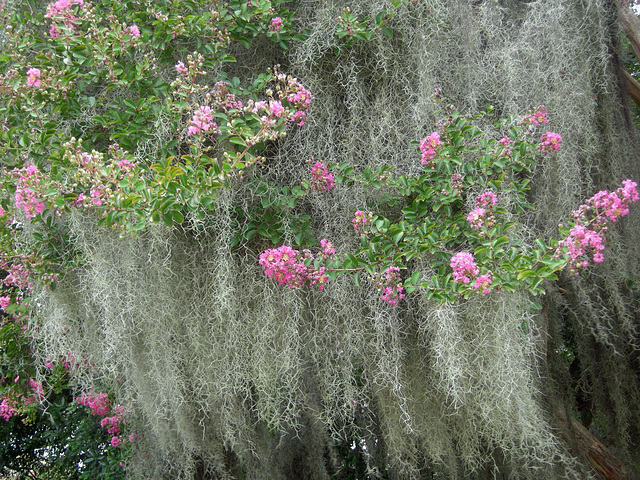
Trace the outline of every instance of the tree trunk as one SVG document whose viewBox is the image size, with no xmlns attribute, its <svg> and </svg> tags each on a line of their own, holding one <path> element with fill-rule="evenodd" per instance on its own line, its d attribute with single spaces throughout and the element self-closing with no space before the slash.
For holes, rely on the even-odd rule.
<svg viewBox="0 0 640 480">
<path fill-rule="evenodd" d="M 636 478 L 630 474 L 619 460 L 576 419 L 571 416 L 565 409 L 557 406 L 555 413 L 562 437 L 567 441 L 571 448 L 577 451 L 582 455 L 584 459 L 600 477 L 606 480 L 636 480 Z"/>
</svg>

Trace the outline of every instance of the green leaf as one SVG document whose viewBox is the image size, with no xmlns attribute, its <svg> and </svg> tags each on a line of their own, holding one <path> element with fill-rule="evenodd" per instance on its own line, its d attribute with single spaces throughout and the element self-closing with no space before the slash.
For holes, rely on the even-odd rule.
<svg viewBox="0 0 640 480">
<path fill-rule="evenodd" d="M 174 210 L 170 212 L 170 214 L 171 216 L 176 223 L 180 224 L 184 222 L 184 217 L 180 211 Z"/>
<path fill-rule="evenodd" d="M 496 248 L 509 242 L 509 238 L 505 235 L 502 235 L 495 240 L 493 244 L 494 248 Z"/>
<path fill-rule="evenodd" d="M 536 277 L 537 275 L 535 271 L 531 270 L 526 270 L 519 272 L 517 276 L 517 280 L 520 280 L 526 278 Z"/>
<path fill-rule="evenodd" d="M 405 232 L 403 231 L 399 231 L 398 233 L 394 234 L 392 238 L 395 243 L 398 244 L 404 235 Z"/>
<path fill-rule="evenodd" d="M 173 225 L 173 218 L 171 214 L 167 214 L 163 213 L 162 215 L 162 219 L 163 223 L 169 227 L 172 227 Z"/>
<path fill-rule="evenodd" d="M 414 285 L 416 285 L 417 284 L 420 277 L 420 273 L 418 272 L 414 272 L 410 278 L 406 280 L 405 281 L 405 286 Z"/>
</svg>

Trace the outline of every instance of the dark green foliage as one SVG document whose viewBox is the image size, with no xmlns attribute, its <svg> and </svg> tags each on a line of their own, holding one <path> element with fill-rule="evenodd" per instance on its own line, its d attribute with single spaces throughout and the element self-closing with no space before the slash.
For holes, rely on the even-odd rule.
<svg viewBox="0 0 640 480">
<path fill-rule="evenodd" d="M 17 475 L 19 479 L 35 478 L 43 480 L 82 479 L 118 480 L 125 478 L 124 471 L 119 462 L 124 461 L 124 451 L 109 446 L 109 436 L 106 431 L 100 427 L 98 419 L 86 408 L 76 403 L 71 389 L 65 388 L 59 393 L 51 393 L 45 408 L 38 409 L 33 416 L 14 416 L 8 421 L 0 420 L 0 474 L 7 475 L 12 474 Z"/>
</svg>

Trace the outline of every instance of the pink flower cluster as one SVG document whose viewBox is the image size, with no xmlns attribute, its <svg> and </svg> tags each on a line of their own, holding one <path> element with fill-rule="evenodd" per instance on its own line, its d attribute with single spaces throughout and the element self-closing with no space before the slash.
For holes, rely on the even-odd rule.
<svg viewBox="0 0 640 480">
<path fill-rule="evenodd" d="M 537 150 L 545 155 L 552 152 L 556 152 L 560 148 L 560 144 L 562 140 L 561 136 L 553 132 L 547 132 L 542 135 L 541 140 L 537 148 Z"/>
<path fill-rule="evenodd" d="M 33 288 L 33 283 L 30 279 L 31 273 L 25 265 L 21 263 L 10 264 L 7 262 L 0 262 L 0 268 L 6 271 L 7 274 L 3 281 L 3 284 L 10 287 L 14 286 L 25 292 L 31 292 Z"/>
<path fill-rule="evenodd" d="M 295 108 L 295 111 L 289 121 L 295 123 L 299 126 L 303 126 L 306 121 L 306 112 L 309 108 L 313 98 L 309 90 L 306 89 L 298 80 L 294 78 L 288 80 L 288 88 L 291 93 L 287 97 L 287 102 Z"/>
<path fill-rule="evenodd" d="M 243 109 L 243 102 L 237 98 L 235 94 L 231 93 L 228 88 L 228 84 L 223 81 L 219 81 L 214 86 L 214 88 L 211 93 L 215 108 L 220 108 L 225 112 L 229 113 L 229 110 L 237 110 L 239 111 Z M 266 102 L 262 102 L 265 106 L 266 106 Z"/>
<path fill-rule="evenodd" d="M 65 159 L 74 166 L 72 179 L 73 183 L 71 188 L 61 185 L 56 185 L 60 194 L 76 197 L 70 203 L 73 207 L 86 209 L 110 204 L 116 196 L 122 192 L 123 186 L 135 182 L 138 174 L 136 163 L 128 159 L 125 152 L 116 143 L 109 146 L 109 159 L 105 154 L 94 151 L 90 153 L 83 151 L 81 143 L 75 139 L 64 144 L 65 149 Z"/>
<path fill-rule="evenodd" d="M 530 113 L 524 117 L 522 124 L 528 124 L 537 125 L 541 123 L 543 124 L 549 122 L 549 120 L 547 117 L 548 113 L 544 105 L 537 106 L 536 112 Z"/>
<path fill-rule="evenodd" d="M 17 411 L 14 407 L 14 402 L 8 397 L 4 397 L 0 405 L 0 417 L 4 419 L 5 421 L 9 421 L 11 417 L 15 415 Z"/>
<path fill-rule="evenodd" d="M 486 295 L 486 294 L 490 293 L 490 286 L 492 283 L 492 272 L 487 270 L 487 273 L 479 276 L 475 279 L 474 285 L 474 289 L 479 290 L 477 289 L 482 289 L 482 293 Z"/>
<path fill-rule="evenodd" d="M 34 393 L 34 395 L 38 400 L 43 398 L 44 396 L 44 392 L 43 388 L 42 383 L 37 381 L 32 378 L 30 378 L 28 382 Z"/>
<path fill-rule="evenodd" d="M 181 60 L 175 66 L 175 68 L 176 72 L 180 75 L 185 74 L 188 72 L 188 69 Z"/>
<path fill-rule="evenodd" d="M 312 190 L 317 192 L 325 190 L 330 190 L 334 188 L 334 178 L 333 174 L 329 172 L 325 164 L 320 162 L 318 162 L 313 165 L 311 172 L 312 176 L 312 181 L 311 186 Z"/>
<path fill-rule="evenodd" d="M 213 134 L 220 134 L 217 124 L 213 121 L 213 117 L 211 113 L 211 107 L 204 105 L 197 110 L 195 112 L 191 120 L 191 124 L 188 129 L 187 135 L 193 135 L 202 132 L 210 132 Z"/>
<path fill-rule="evenodd" d="M 604 249 L 604 238 L 598 233 L 589 229 L 583 225 L 575 225 L 571 230 L 568 236 L 558 244 L 561 247 L 567 247 L 569 251 L 570 265 L 570 269 L 574 272 L 585 267 L 590 263 L 586 260 L 578 260 L 590 251 L 593 255 L 593 261 L 600 264 L 604 259 L 602 252 Z"/>
<path fill-rule="evenodd" d="M 422 165 L 430 165 L 434 157 L 437 152 L 436 148 L 443 144 L 440 140 L 440 136 L 438 132 L 434 132 L 426 138 L 421 139 L 419 146 L 422 156 L 421 161 Z"/>
<path fill-rule="evenodd" d="M 41 73 L 39 69 L 35 68 L 30 68 L 27 72 L 27 86 L 36 88 L 40 87 L 41 83 L 40 79 Z"/>
<path fill-rule="evenodd" d="M 105 416 L 101 421 L 101 427 L 107 429 L 107 433 L 119 435 L 121 432 L 121 424 L 127 422 L 124 418 L 125 408 L 122 406 L 118 406 L 113 409 L 113 413 L 117 414 L 109 417 Z M 107 412 L 100 415 L 105 415 L 109 412 Z"/>
<path fill-rule="evenodd" d="M 321 243 L 321 246 L 322 250 L 320 253 L 321 256 L 324 260 L 335 259 L 335 250 L 333 247 L 332 243 L 326 240 L 327 239 L 322 239 L 320 243 Z"/>
<path fill-rule="evenodd" d="M 395 306 L 399 300 L 405 299 L 404 289 L 400 277 L 400 269 L 395 266 L 389 266 L 380 276 L 379 272 L 374 279 L 374 283 L 383 293 L 381 299 L 390 305 Z"/>
<path fill-rule="evenodd" d="M 363 231 L 365 225 L 368 221 L 366 214 L 362 211 L 361 212 L 360 210 L 355 212 L 355 216 L 352 222 L 355 231 L 357 231 L 359 227 L 363 227 Z"/>
<path fill-rule="evenodd" d="M 15 195 L 15 206 L 19 209 L 23 209 L 27 219 L 33 218 L 44 211 L 44 204 L 40 197 L 42 187 L 41 182 L 42 178 L 42 174 L 35 165 L 30 165 L 25 168 L 13 170 L 12 174 L 18 177 L 18 182 Z"/>
<path fill-rule="evenodd" d="M 494 225 L 494 218 L 492 213 L 492 209 L 497 203 L 497 196 L 492 191 L 488 190 L 477 197 L 476 202 L 477 208 L 471 211 L 467 218 L 466 218 L 472 228 L 478 230 L 484 226 L 488 228 Z"/>
<path fill-rule="evenodd" d="M 131 36 L 131 37 L 136 38 L 140 38 L 141 34 L 139 29 L 135 24 L 128 27 L 127 30 Z"/>
<path fill-rule="evenodd" d="M 506 136 L 503 136 L 503 138 L 497 142 L 503 147 L 501 153 L 502 157 L 510 157 L 512 153 L 512 150 L 511 145 L 513 144 L 513 140 Z"/>
<path fill-rule="evenodd" d="M 273 31 L 278 32 L 281 30 L 283 21 L 280 17 L 273 17 L 271 23 L 269 27 L 269 30 Z"/>
<path fill-rule="evenodd" d="M 636 189 L 637 184 L 629 179 L 623 181 L 623 187 L 619 188 L 616 192 L 609 193 L 606 191 L 600 191 L 590 199 L 586 203 L 594 208 L 597 212 L 604 213 L 607 218 L 613 222 L 615 222 L 619 216 L 623 216 L 629 213 L 628 204 L 638 201 L 638 193 Z"/>
<path fill-rule="evenodd" d="M 306 249 L 303 251 L 304 255 L 302 262 L 296 262 L 299 252 L 286 245 L 284 245 L 276 249 L 269 249 L 260 254 L 259 263 L 264 269 L 265 275 L 276 280 L 279 285 L 286 285 L 290 288 L 294 289 L 317 285 L 320 290 L 324 289 L 324 284 L 328 279 L 325 267 L 315 267 L 314 262 L 315 258 L 311 251 Z M 326 259 L 334 254 L 335 251 L 330 243 L 323 239 L 321 243 L 323 251 L 319 253 L 319 258 Z"/>
<path fill-rule="evenodd" d="M 126 410 L 125 406 L 116 406 L 111 410 L 112 416 L 107 416 L 110 412 L 110 407 L 107 393 L 100 393 L 96 394 L 89 392 L 88 394 L 84 393 L 75 400 L 80 404 L 89 407 L 92 414 L 102 416 L 100 424 L 102 428 L 106 429 L 109 434 L 113 435 L 110 442 L 113 447 L 117 447 L 121 446 L 123 442 L 122 429 L 122 425 L 130 422 L 125 418 Z M 131 438 L 136 439 L 132 433 L 129 438 L 132 443 Z"/>
<path fill-rule="evenodd" d="M 112 446 L 117 448 L 122 445 L 123 439 L 121 436 L 121 424 L 129 422 L 125 417 L 125 408 L 121 406 L 113 408 L 113 412 L 117 414 L 110 417 L 104 417 L 101 421 L 101 427 L 106 429 L 108 433 L 113 435 L 110 442 Z"/>
<path fill-rule="evenodd" d="M 71 30 L 75 29 L 74 21 L 78 19 L 73 14 L 71 10 L 74 4 L 81 6 L 84 4 L 83 0 L 58 0 L 54 3 L 49 4 L 45 16 L 50 19 L 62 17 L 65 27 Z M 59 36 L 58 27 L 55 23 L 51 25 L 49 32 L 52 39 Z"/>
<path fill-rule="evenodd" d="M 273 100 L 269 102 L 269 110 L 271 115 L 277 118 L 281 118 L 284 111 L 285 110 L 282 104 L 279 100 Z"/>
<path fill-rule="evenodd" d="M 463 179 L 462 175 L 458 173 L 454 173 L 451 177 L 450 182 L 452 191 L 453 190 L 454 195 L 458 195 L 461 193 L 463 186 Z"/>
<path fill-rule="evenodd" d="M 92 414 L 102 416 L 106 415 L 109 411 L 110 407 L 108 395 L 105 393 L 98 393 L 96 394 L 91 391 L 88 394 L 83 392 L 81 396 L 76 398 L 76 402 L 79 404 L 90 408 Z"/>
<path fill-rule="evenodd" d="M 492 191 L 488 190 L 483 193 L 476 198 L 476 205 L 482 207 L 489 208 L 497 204 L 497 196 Z"/>
<path fill-rule="evenodd" d="M 473 286 L 475 290 L 481 289 L 483 294 L 489 294 L 493 278 L 491 271 L 487 271 L 485 274 L 479 275 L 480 271 L 476 264 L 475 265 L 473 254 L 466 252 L 459 252 L 451 258 L 450 265 L 453 270 L 453 275 L 452 277 L 455 282 L 460 282 L 464 284 L 468 284 L 475 279 Z"/>
<path fill-rule="evenodd" d="M 478 207 L 470 212 L 466 219 L 470 224 L 473 229 L 479 230 L 484 224 L 485 209 Z"/>
<path fill-rule="evenodd" d="M 623 185 L 614 192 L 601 191 L 589 199 L 576 211 L 571 213 L 576 223 L 570 231 L 568 236 L 559 242 L 555 255 L 558 258 L 562 253 L 563 248 L 568 249 L 569 262 L 568 269 L 577 276 L 578 271 L 589 265 L 589 261 L 585 257 L 590 253 L 594 262 L 599 263 L 605 259 L 602 253 L 604 249 L 604 234 L 607 229 L 607 223 L 616 221 L 618 217 L 623 216 L 629 213 L 628 206 L 632 203 L 638 201 L 637 183 L 629 179 L 623 181 Z"/>
<path fill-rule="evenodd" d="M 6 309 L 11 303 L 11 298 L 8 296 L 4 296 L 0 297 L 0 307 L 6 314 Z"/>
<path fill-rule="evenodd" d="M 306 113 L 309 108 L 313 98 L 310 93 L 296 78 L 282 74 L 277 74 L 276 78 L 280 84 L 276 86 L 277 97 L 266 100 L 255 101 L 249 98 L 243 111 L 258 115 L 262 124 L 261 133 L 247 143 L 254 144 L 265 140 L 273 140 L 286 134 L 284 130 L 290 128 L 292 124 L 303 126 L 306 121 Z"/>
<path fill-rule="evenodd" d="M 70 11 L 74 4 L 81 6 L 84 4 L 83 0 L 58 0 L 54 3 L 49 4 L 47 10 L 46 17 L 51 18 L 59 15 L 63 15 Z"/>
<path fill-rule="evenodd" d="M 453 270 L 453 280 L 456 282 L 460 282 L 467 284 L 471 281 L 472 277 L 476 277 L 479 273 L 479 270 L 476 264 L 475 265 L 473 254 L 466 252 L 459 252 L 451 258 L 450 265 Z"/>
</svg>

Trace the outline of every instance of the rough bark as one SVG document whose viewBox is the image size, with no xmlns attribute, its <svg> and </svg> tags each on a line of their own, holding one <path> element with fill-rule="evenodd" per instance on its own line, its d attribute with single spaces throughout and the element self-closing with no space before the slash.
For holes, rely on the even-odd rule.
<svg viewBox="0 0 640 480">
<path fill-rule="evenodd" d="M 626 82 L 627 91 L 636 104 L 636 105 L 640 106 L 640 83 L 630 74 L 625 70 L 623 72 Z"/>
<path fill-rule="evenodd" d="M 620 8 L 620 20 L 630 41 L 639 63 L 640 61 L 640 20 L 630 8 Z M 626 82 L 627 91 L 637 105 L 640 106 L 640 83 L 628 72 L 624 70 L 624 75 Z"/>
<path fill-rule="evenodd" d="M 619 459 L 613 455 L 609 449 L 598 440 L 577 420 L 570 415 L 565 409 L 558 407 L 555 412 L 558 425 L 562 436 L 574 450 L 580 453 L 584 459 L 600 477 L 606 480 L 638 480 L 630 474 Z"/>
</svg>

